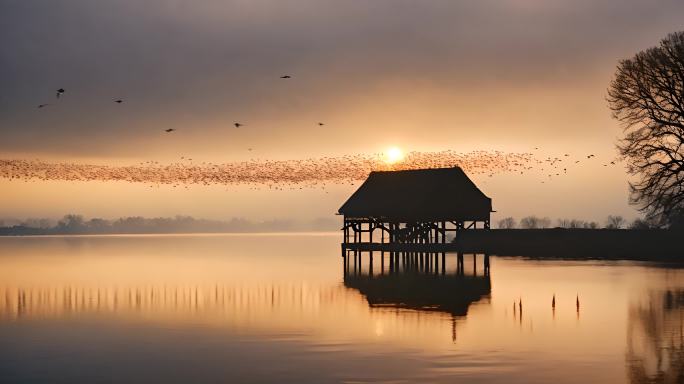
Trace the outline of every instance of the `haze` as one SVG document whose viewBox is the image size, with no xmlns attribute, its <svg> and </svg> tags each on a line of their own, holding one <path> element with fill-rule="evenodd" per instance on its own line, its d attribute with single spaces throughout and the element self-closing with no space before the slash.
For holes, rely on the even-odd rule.
<svg viewBox="0 0 684 384">
<path fill-rule="evenodd" d="M 0 146 L 0 158 L 79 162 L 117 165 L 148 161 L 172 162 L 184 155 L 197 161 L 226 162 L 251 159 L 288 159 L 382 152 L 395 147 L 407 152 L 494 150 L 537 153 L 537 157 L 596 154 L 596 161 L 543 184 L 540 175 L 499 174 L 473 178 L 492 200 L 499 216 L 537 215 L 602 220 L 609 214 L 637 215 L 627 203 L 627 176 L 622 166 L 602 167 L 617 156 L 614 145 L 622 130 L 606 108 L 605 91 L 618 61 L 655 44 L 669 32 L 681 29 L 684 3 L 677 1 L 402 1 L 114 1 L 64 1 L 0 0 Z M 220 220 L 232 217 L 306 219 L 331 216 L 356 186 L 336 185 L 323 189 L 253 191 L 246 187 L 192 186 L 187 189 L 115 182 L 11 182 L 4 178 L 0 181 L 1 217 L 55 217 L 70 212 L 102 217 L 190 215 Z M 64 87 L 66 93 L 57 101 L 54 90 Z"/>
</svg>

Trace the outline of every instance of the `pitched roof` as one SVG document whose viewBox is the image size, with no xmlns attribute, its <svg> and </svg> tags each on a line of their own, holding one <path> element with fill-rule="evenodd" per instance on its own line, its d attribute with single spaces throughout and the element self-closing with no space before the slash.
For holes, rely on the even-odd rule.
<svg viewBox="0 0 684 384">
<path fill-rule="evenodd" d="M 339 213 L 349 217 L 371 217 L 405 221 L 487 220 L 492 209 L 491 199 L 482 193 L 459 166 L 452 168 L 427 169 L 394 171 L 374 171 L 349 199 L 339 208 Z"/>
</svg>

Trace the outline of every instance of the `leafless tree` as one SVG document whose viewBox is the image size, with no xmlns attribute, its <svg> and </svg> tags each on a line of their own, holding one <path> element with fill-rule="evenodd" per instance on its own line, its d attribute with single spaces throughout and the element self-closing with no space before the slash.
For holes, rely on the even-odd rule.
<svg viewBox="0 0 684 384">
<path fill-rule="evenodd" d="M 568 219 L 558 219 L 557 222 L 557 226 L 561 228 L 569 228 L 570 226 L 570 220 Z"/>
<path fill-rule="evenodd" d="M 608 101 L 614 117 L 623 124 L 624 137 L 618 144 L 619 153 L 626 159 L 629 173 L 640 177 L 639 181 L 630 183 L 630 202 L 637 205 L 649 220 L 654 220 L 661 225 L 671 225 L 681 219 L 684 210 L 684 31 L 670 34 L 661 41 L 659 45 L 640 52 L 630 59 L 623 60 L 619 63 L 615 76 L 608 89 Z"/>
<path fill-rule="evenodd" d="M 541 218 L 534 216 L 528 216 L 521 219 L 520 224 L 521 228 L 530 229 L 546 228 L 550 226 L 551 221 L 548 217 Z"/>
<path fill-rule="evenodd" d="M 607 218 L 606 224 L 606 228 L 613 229 L 619 229 L 626 225 L 626 221 L 622 216 L 616 215 L 609 215 Z"/>
<path fill-rule="evenodd" d="M 647 220 L 641 218 L 637 218 L 630 224 L 629 228 L 632 229 L 652 229 L 655 227 L 652 223 Z"/>
<path fill-rule="evenodd" d="M 517 224 L 516 220 L 512 217 L 507 217 L 498 221 L 498 228 L 503 229 L 512 229 L 516 228 Z"/>
</svg>

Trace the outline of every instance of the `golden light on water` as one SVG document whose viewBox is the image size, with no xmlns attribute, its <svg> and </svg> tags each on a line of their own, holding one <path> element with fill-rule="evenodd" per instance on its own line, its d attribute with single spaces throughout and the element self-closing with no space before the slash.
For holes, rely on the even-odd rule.
<svg viewBox="0 0 684 384">
<path fill-rule="evenodd" d="M 402 161 L 404 158 L 404 154 L 402 150 L 400 148 L 396 147 L 390 147 L 384 154 L 384 161 L 389 164 L 393 164 Z"/>
</svg>

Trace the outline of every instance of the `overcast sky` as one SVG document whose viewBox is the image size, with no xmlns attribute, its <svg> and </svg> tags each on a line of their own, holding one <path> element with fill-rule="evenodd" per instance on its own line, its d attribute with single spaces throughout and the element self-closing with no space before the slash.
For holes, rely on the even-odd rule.
<svg viewBox="0 0 684 384">
<path fill-rule="evenodd" d="M 614 144 L 621 131 L 606 107 L 605 92 L 618 61 L 655 44 L 669 32 L 684 29 L 684 1 L 611 0 L 607 1 L 502 0 L 494 1 L 416 0 L 299 0 L 185 1 L 137 0 L 0 0 L 0 158 L 30 158 L 122 164 L 140 160 L 169 161 L 183 155 L 213 161 L 233 161 L 255 156 L 266 158 L 295 158 L 381 151 L 392 145 L 410 151 L 501 149 L 507 151 L 527 151 L 538 145 L 553 156 L 565 152 L 593 152 L 608 159 L 615 154 Z M 314 190 L 288 196 L 197 188 L 182 192 L 141 193 L 136 186 L 49 183 L 11 186 L 0 180 L 4 202 L 0 215 L 55 215 L 68 211 L 107 216 L 135 214 L 190 214 L 215 217 L 248 216 L 257 217 L 324 216 L 333 213 L 351 191 L 348 187 L 324 196 Z M 633 215 L 626 201 L 626 176 L 623 169 L 596 169 L 579 172 L 558 185 L 528 186 L 528 180 L 501 177 L 481 182 L 499 210 L 517 215 L 527 212 L 553 216 L 600 217 L 614 212 Z M 126 201 L 103 208 L 96 204 L 114 191 Z M 58 101 L 54 94 L 58 87 L 67 90 Z M 170 127 L 178 130 L 171 136 L 161 131 Z M 574 200 L 559 201 L 562 195 L 574 195 Z M 236 121 L 246 124 L 238 130 L 231 125 Z M 578 192 L 588 195 L 587 201 L 578 200 Z M 286 201 L 293 209 L 281 208 Z"/>
</svg>

